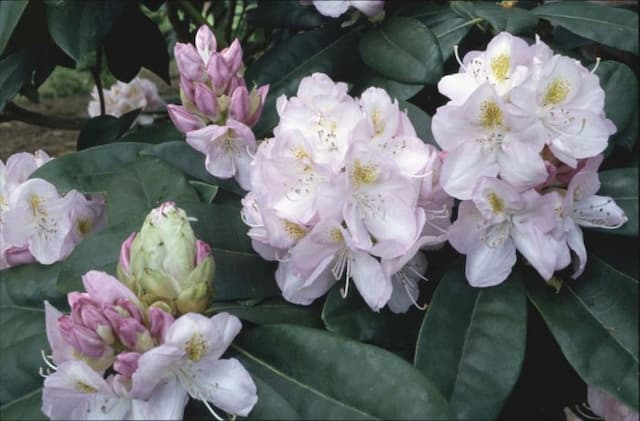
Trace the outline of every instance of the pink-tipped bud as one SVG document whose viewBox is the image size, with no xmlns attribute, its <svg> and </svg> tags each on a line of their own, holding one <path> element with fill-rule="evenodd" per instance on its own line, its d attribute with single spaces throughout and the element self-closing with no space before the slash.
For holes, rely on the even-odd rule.
<svg viewBox="0 0 640 421">
<path fill-rule="evenodd" d="M 250 105 L 249 100 L 249 95 L 248 91 L 246 87 L 239 87 L 233 92 L 231 96 L 229 110 L 229 114 L 230 118 L 240 122 L 244 122 L 248 115 Z"/>
<path fill-rule="evenodd" d="M 143 321 L 143 315 L 141 310 L 139 306 L 132 302 L 133 301 L 123 299 L 119 299 L 115 303 L 119 310 L 121 309 L 125 311 L 128 316 L 137 320 L 141 322 Z"/>
<path fill-rule="evenodd" d="M 113 365 L 113 369 L 129 380 L 133 374 L 137 369 L 138 365 L 138 361 L 141 355 L 140 353 L 136 352 L 121 352 L 116 358 Z"/>
<path fill-rule="evenodd" d="M 58 320 L 58 328 L 63 339 L 69 344 L 78 352 L 83 355 L 92 358 L 98 358 L 102 357 L 106 350 L 106 346 L 96 332 L 84 326 L 74 323 L 70 316 L 61 316 Z"/>
<path fill-rule="evenodd" d="M 207 25 L 202 25 L 197 31 L 195 39 L 195 43 L 197 51 L 205 64 L 207 63 L 212 53 L 216 52 L 217 45 L 215 35 Z"/>
<path fill-rule="evenodd" d="M 195 89 L 194 102 L 199 111 L 203 114 L 209 117 L 213 120 L 217 120 L 218 116 L 217 103 L 217 99 L 215 93 L 204 84 L 199 82 L 195 84 Z"/>
<path fill-rule="evenodd" d="M 125 347 L 138 352 L 144 352 L 154 346 L 153 341 L 149 332 L 140 322 L 132 318 L 128 318 L 124 319 L 120 319 L 116 328 L 118 338 Z"/>
<path fill-rule="evenodd" d="M 234 75 L 230 80 L 229 84 L 227 87 L 226 92 L 227 96 L 230 96 L 236 89 L 240 87 L 245 87 L 246 89 L 246 84 L 243 78 L 236 75 Z"/>
<path fill-rule="evenodd" d="M 269 85 L 264 85 L 259 88 L 252 91 L 249 97 L 249 114 L 245 122 L 249 127 L 253 127 L 258 121 L 261 115 L 264 105 L 269 89 Z"/>
<path fill-rule="evenodd" d="M 174 50 L 174 55 L 180 75 L 190 80 L 199 81 L 204 81 L 205 77 L 204 64 L 198 52 L 194 46 L 190 44 L 176 43 Z"/>
<path fill-rule="evenodd" d="M 148 310 L 150 318 L 150 332 L 153 338 L 154 338 L 160 343 L 164 342 L 165 335 L 167 331 L 174 321 L 174 317 L 170 314 L 163 310 L 155 306 L 151 306 Z"/>
<path fill-rule="evenodd" d="M 121 247 L 119 259 L 119 266 L 126 274 L 130 274 L 130 260 L 131 246 L 136 236 L 136 232 L 134 232 L 122 243 Z"/>
<path fill-rule="evenodd" d="M 182 76 L 181 76 L 179 81 L 180 89 L 180 97 L 183 104 L 186 102 L 193 103 L 194 101 L 195 91 L 194 82 L 191 81 Z"/>
<path fill-rule="evenodd" d="M 81 325 L 95 332 L 105 344 L 112 344 L 114 340 L 113 332 L 110 323 L 101 310 L 100 305 L 85 294 L 85 296 L 81 296 L 73 303 L 71 311 L 71 317 L 76 325 Z"/>
<path fill-rule="evenodd" d="M 228 66 L 223 57 L 220 54 L 216 53 L 211 56 L 208 63 L 206 70 L 211 82 L 212 86 L 218 90 L 223 91 L 229 82 L 232 74 Z"/>
<path fill-rule="evenodd" d="M 209 245 L 205 242 L 202 241 L 198 239 L 196 242 L 196 265 L 198 265 L 203 261 L 210 256 L 211 256 L 211 249 Z"/>
<path fill-rule="evenodd" d="M 242 48 L 237 38 L 236 38 L 229 47 L 223 49 L 220 53 L 226 62 L 228 66 L 231 73 L 235 74 L 239 71 L 242 66 L 243 54 Z"/>
<path fill-rule="evenodd" d="M 178 130 L 185 133 L 205 127 L 201 120 L 184 109 L 184 107 L 171 104 L 167 106 L 167 110 L 170 118 Z"/>
</svg>

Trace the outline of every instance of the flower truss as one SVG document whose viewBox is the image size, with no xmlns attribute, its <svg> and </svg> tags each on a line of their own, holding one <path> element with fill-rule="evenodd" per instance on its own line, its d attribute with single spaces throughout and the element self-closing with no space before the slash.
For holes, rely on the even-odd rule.
<svg viewBox="0 0 640 421">
<path fill-rule="evenodd" d="M 286 299 L 297 304 L 308 304 L 323 294 L 338 280 L 344 279 L 343 296 L 346 296 L 351 279 L 369 306 L 376 311 L 388 304 L 392 311 L 405 312 L 418 296 L 417 280 L 426 272 L 426 259 L 420 249 L 439 246 L 445 242 L 452 201 L 438 186 L 440 158 L 436 149 L 420 140 L 407 116 L 383 89 L 369 88 L 357 99 L 347 95 L 347 84 L 333 82 L 327 75 L 318 73 L 302 79 L 295 97 L 280 97 L 276 103 L 280 120 L 273 137 L 261 143 L 251 164 L 251 190 L 243 200 L 243 218 L 250 227 L 249 235 L 257 252 L 266 259 L 279 261 L 276 279 Z"/>
<path fill-rule="evenodd" d="M 569 265 L 574 254 L 574 278 L 583 272 L 587 257 L 580 227 L 618 228 L 628 219 L 611 198 L 596 195 L 600 185 L 597 171 L 610 136 L 617 129 L 604 114 L 604 94 L 597 76 L 570 57 L 555 54 L 538 38 L 533 46 L 507 33 L 501 33 L 492 39 L 485 51 L 471 51 L 461 60 L 459 73 L 443 77 L 437 88 L 451 100 L 439 108 L 433 118 L 432 128 L 435 140 L 447 154 L 442 165 L 440 180 L 445 192 L 461 201 L 457 219 L 449 230 L 448 239 L 455 249 L 466 255 L 466 277 L 471 285 L 483 287 L 499 284 L 505 280 L 516 261 L 516 250 L 520 252 L 545 280 L 549 280 L 555 272 Z"/>
<path fill-rule="evenodd" d="M 120 117 L 125 114 L 134 110 L 140 109 L 144 111 L 151 111 L 163 108 L 165 104 L 158 94 L 158 89 L 154 82 L 144 78 L 136 77 L 127 83 L 118 81 L 107 90 L 103 91 L 105 106 L 105 114 Z M 89 102 L 87 111 L 90 117 L 96 117 L 101 115 L 100 102 L 97 87 L 94 87 L 92 93 L 92 100 Z M 154 119 L 151 115 L 139 115 L 135 121 L 141 125 L 148 125 L 152 124 Z"/>
<path fill-rule="evenodd" d="M 82 278 L 86 292 L 71 292 L 66 296 L 72 313 L 65 316 L 45 301 L 46 331 L 52 352 L 50 356 L 43 355 L 47 367 L 43 391 L 42 412 L 52 419 L 182 419 L 189 397 L 202 401 L 216 419 L 223 419 L 212 409 L 211 404 L 231 415 L 248 415 L 257 401 L 256 387 L 250 375 L 238 360 L 221 358 L 241 328 L 240 319 L 223 312 L 210 318 L 192 311 L 172 312 L 170 297 L 159 297 L 149 306 L 149 295 L 154 294 L 173 281 L 179 307 L 204 309 L 200 306 L 190 306 L 186 303 L 191 299 L 197 304 L 201 301 L 193 292 L 189 280 L 197 284 L 199 279 L 192 279 L 195 272 L 207 277 L 201 283 L 209 284 L 214 272 L 195 269 L 177 282 L 181 271 L 187 270 L 195 264 L 181 259 L 191 251 L 190 260 L 209 261 L 210 270 L 213 263 L 208 246 L 204 247 L 192 235 L 185 213 L 170 203 L 165 203 L 152 211 L 140 232 L 125 241 L 126 262 L 120 261 L 121 271 L 131 270 L 127 282 L 137 271 L 136 266 L 145 267 L 145 277 L 133 280 L 154 288 L 151 292 L 139 286 L 137 294 L 117 279 L 103 272 L 89 271 Z M 188 243 L 162 243 L 170 233 Z"/>
<path fill-rule="evenodd" d="M 180 89 L 182 106 L 168 104 L 167 109 L 172 121 L 179 130 L 187 134 L 187 142 L 195 149 L 206 155 L 205 165 L 208 172 L 219 178 L 230 178 L 235 177 L 243 188 L 248 189 L 248 166 L 256 147 L 255 138 L 251 129 L 257 122 L 260 117 L 269 86 L 266 85 L 248 90 L 243 77 L 244 69 L 242 49 L 238 40 L 234 40 L 230 46 L 218 52 L 216 38 L 208 26 L 204 25 L 196 33 L 195 45 L 189 44 L 177 43 L 174 49 L 174 53 L 180 74 Z"/>
<path fill-rule="evenodd" d="M 40 150 L 34 154 L 26 153 L 17 153 L 8 158 L 6 164 L 0 161 L 0 269 L 33 262 L 49 264 L 65 259 L 80 241 L 92 233 L 102 229 L 105 224 L 105 205 L 103 196 L 88 197 L 72 189 L 64 196 L 60 195 L 53 184 L 40 178 L 28 179 L 32 173 L 51 159 L 46 153 Z"/>
</svg>

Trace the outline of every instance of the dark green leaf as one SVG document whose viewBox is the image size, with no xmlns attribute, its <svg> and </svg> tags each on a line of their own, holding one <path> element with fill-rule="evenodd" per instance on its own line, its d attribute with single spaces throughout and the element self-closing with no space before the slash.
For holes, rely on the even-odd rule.
<svg viewBox="0 0 640 421">
<path fill-rule="evenodd" d="M 121 137 L 119 141 L 126 142 L 137 142 L 153 144 L 177 141 L 184 141 L 185 135 L 176 129 L 172 122 L 166 120 L 156 122 L 148 126 L 135 126 Z"/>
<path fill-rule="evenodd" d="M 579 8 L 574 2 L 553 2 L 535 8 L 531 11 L 541 18 L 549 20 L 554 24 L 562 26 L 574 33 L 602 44 L 615 48 L 638 54 L 638 15 L 629 10 L 594 4 L 587 2 L 581 3 Z"/>
<path fill-rule="evenodd" d="M 191 147 L 186 143 L 182 141 L 168 142 L 152 146 L 141 152 L 141 155 L 150 155 L 161 159 L 169 163 L 182 171 L 189 176 L 202 181 L 219 186 L 221 189 L 226 190 L 240 196 L 244 196 L 246 193 L 238 184 L 234 179 L 220 179 L 213 176 L 206 171 L 204 163 L 205 161 L 205 156 Z"/>
<path fill-rule="evenodd" d="M 170 85 L 169 66 L 169 56 L 167 44 L 157 25 L 143 13 L 138 6 L 134 4 L 127 8 L 123 15 L 118 19 L 105 39 L 105 52 L 109 69 L 117 79 L 128 82 L 135 77 L 143 66 L 160 76 L 166 83 Z"/>
<path fill-rule="evenodd" d="M 214 301 L 223 301 L 270 297 L 281 295 L 274 278 L 275 266 L 272 262 L 265 261 L 253 251 L 247 232 L 248 228 L 242 221 L 240 215 L 240 204 L 238 198 L 233 196 L 228 200 L 223 200 L 222 195 L 218 195 L 213 204 L 189 203 L 184 206 L 188 215 L 197 219 L 192 224 L 197 237 L 206 242 L 211 246 L 216 265 L 216 269 L 214 285 Z"/>
<path fill-rule="evenodd" d="M 127 113 L 118 118 L 110 115 L 102 115 L 90 119 L 80 132 L 77 141 L 77 151 L 86 149 L 90 147 L 102 145 L 114 142 L 128 130 L 136 119 L 140 111 L 139 109 Z"/>
<path fill-rule="evenodd" d="M 638 193 L 638 168 L 621 168 L 604 171 L 599 174 L 601 183 L 601 187 L 597 194 L 599 195 L 612 197 L 619 206 L 624 210 L 626 215 L 630 219 L 621 227 L 614 230 L 606 230 L 607 233 L 631 236 L 638 236 L 638 217 L 639 209 L 638 202 L 639 198 Z"/>
<path fill-rule="evenodd" d="M 198 202 L 199 198 L 196 192 L 188 183 L 182 173 L 163 161 L 152 157 L 143 157 L 135 161 L 124 165 L 118 169 L 107 189 L 107 208 L 108 222 L 110 226 L 126 225 L 132 232 L 138 230 L 147 214 L 154 208 L 158 206 L 163 202 L 168 200 L 175 201 L 179 207 L 181 203 Z"/>
<path fill-rule="evenodd" d="M 388 349 L 401 350 L 411 350 L 415 342 L 419 320 L 414 312 L 406 314 L 394 314 L 385 308 L 380 313 L 373 312 L 356 291 L 351 291 L 344 300 L 341 296 L 340 291 L 341 285 L 335 285 L 328 294 L 322 310 L 322 319 L 327 329 L 331 332 L 365 342 L 370 342 Z"/>
<path fill-rule="evenodd" d="M 443 61 L 438 42 L 434 34 L 422 23 L 416 19 L 404 17 L 393 17 L 388 19 L 379 27 L 364 34 L 361 39 L 359 45 L 360 54 L 364 62 L 378 73 L 391 79 L 406 83 L 419 84 L 435 83 L 441 77 Z"/>
<path fill-rule="evenodd" d="M 335 29 L 321 29 L 298 34 L 274 46 L 249 67 L 245 78 L 248 84 L 256 83 L 258 85 L 269 83 L 270 88 L 260 121 L 254 129 L 257 137 L 262 137 L 271 131 L 277 123 L 278 119 L 275 103 L 276 99 L 283 94 L 289 96 L 295 95 L 301 79 L 316 72 L 326 73 L 335 80 L 348 80 L 352 74 L 354 80 L 358 74 L 359 62 L 358 56 L 354 52 L 356 48 L 356 36 L 354 32 Z"/>
<path fill-rule="evenodd" d="M 448 397 L 451 408 L 457 419 L 492 419 L 497 417 L 517 380 L 524 360 L 526 329 L 526 296 L 522 282 L 516 271 L 499 286 L 487 288 L 476 288 L 469 286 L 465 278 L 463 262 L 459 260 L 440 282 L 425 316 L 416 347 L 415 366 L 431 379 L 444 396 Z"/>
<path fill-rule="evenodd" d="M 453 1 L 451 4 L 451 9 L 464 18 L 474 19 L 479 18 L 489 23 L 493 29 L 494 33 L 505 31 L 515 34 L 525 32 L 537 25 L 538 17 L 527 10 L 517 7 L 502 7 L 495 3 L 489 2 Z"/>
<path fill-rule="evenodd" d="M 126 226 L 120 225 L 95 234 L 78 244 L 71 254 L 62 264 L 57 284 L 58 290 L 63 293 L 67 293 L 76 290 L 83 290 L 81 278 L 87 272 L 91 270 L 97 270 L 106 272 L 115 276 L 117 263 L 119 258 L 120 248 L 125 239 L 134 231 Z"/>
<path fill-rule="evenodd" d="M 207 310 L 207 314 L 226 312 L 233 314 L 242 319 L 259 325 L 268 324 L 288 323 L 318 328 L 322 328 L 322 322 L 320 318 L 320 306 L 316 305 L 306 306 L 301 306 L 289 303 L 280 298 L 275 298 L 271 299 L 261 300 L 256 304 L 244 301 L 224 302 L 216 302 Z"/>
<path fill-rule="evenodd" d="M 638 281 L 615 269 L 599 258 L 590 254 L 585 273 L 577 280 L 565 281 L 558 294 L 530 271 L 526 280 L 529 297 L 544 319 L 566 358 L 586 383 L 602 389 L 637 411 L 638 407 L 638 383 L 637 378 L 638 368 Z"/>
<path fill-rule="evenodd" d="M 279 419 L 283 417 L 294 417 L 300 419 L 438 419 L 451 418 L 446 402 L 432 384 L 404 360 L 382 349 L 352 341 L 323 331 L 292 325 L 271 325 L 258 327 L 244 333 L 233 347 L 233 354 L 241 360 L 259 386 L 258 395 L 275 396 L 282 398 L 272 402 L 268 399 L 260 399 L 250 416 L 257 419 Z"/>
<path fill-rule="evenodd" d="M 401 8 L 398 12 L 399 15 L 410 17 L 420 20 L 424 24 L 433 32 L 438 41 L 444 62 L 453 54 L 453 49 L 454 45 L 458 45 L 468 33 L 472 26 L 482 21 L 480 18 L 475 18 L 461 17 L 446 6 L 436 4 L 435 2 L 422 2 Z"/>
<path fill-rule="evenodd" d="M 621 146 L 631 151 L 635 145 L 638 135 L 637 127 L 638 115 L 638 82 L 632 70 L 624 64 L 613 61 L 603 61 L 597 68 L 596 73 L 600 78 L 600 83 L 605 91 L 605 115 L 615 123 L 617 131 L 613 138 L 613 143 Z"/>
<path fill-rule="evenodd" d="M 218 186 L 195 180 L 189 180 L 189 184 L 195 189 L 199 196 L 201 201 L 205 203 L 211 203 L 216 196 L 218 192 L 219 187 Z"/>
<path fill-rule="evenodd" d="M 64 155 L 53 160 L 41 167 L 32 174 L 30 178 L 43 178 L 54 184 L 60 193 L 65 193 L 72 189 L 76 189 L 83 192 L 94 192 L 105 191 L 118 168 L 124 164 L 138 159 L 140 150 L 148 147 L 148 144 L 124 143 L 115 143 L 91 148 L 80 152 Z"/>
<path fill-rule="evenodd" d="M 50 34 L 58 46 L 77 62 L 80 67 L 90 66 L 95 61 L 95 51 L 111 28 L 112 24 L 122 11 L 126 3 L 121 1 L 108 0 L 104 1 L 96 0 L 75 1 L 71 0 L 50 0 L 46 2 L 47 8 L 47 18 Z"/>
<path fill-rule="evenodd" d="M 28 0 L 16 0 L 12 1 L 6 1 L 0 2 L 0 56 L 1 56 L 12 34 L 14 29 L 18 23 L 28 3 Z"/>
<path fill-rule="evenodd" d="M 436 145 L 435 141 L 431 132 L 431 117 L 418 107 L 410 102 L 402 101 L 400 103 L 400 109 L 407 112 L 409 118 L 413 124 L 419 138 L 425 142 L 434 145 Z"/>
<path fill-rule="evenodd" d="M 0 412 L 2 419 L 41 419 L 40 406 L 40 395 L 43 379 L 38 374 L 38 369 L 44 364 L 40 355 L 40 350 L 49 350 L 44 329 L 44 314 L 43 301 L 48 300 L 55 306 L 64 307 L 64 297 L 56 291 L 55 284 L 60 268 L 60 263 L 49 266 L 33 264 L 3 270 L 0 277 L 0 327 L 2 334 L 0 341 L 0 375 L 2 379 L 11 379 L 10 383 L 6 381 L 0 382 Z"/>
<path fill-rule="evenodd" d="M 29 79 L 36 63 L 36 58 L 31 50 L 22 50 L 6 57 L 0 61 L 0 111 L 2 111 L 7 103 L 15 97 L 23 85 L 23 83 Z"/>
<path fill-rule="evenodd" d="M 329 21 L 329 19 L 319 14 L 314 7 L 302 6 L 298 0 L 291 0 L 283 1 L 281 0 L 277 2 L 267 1 L 259 2 L 258 7 L 247 12 L 246 18 L 248 23 L 253 26 L 266 27 L 283 27 L 299 29 L 309 29 L 317 27 Z"/>
</svg>

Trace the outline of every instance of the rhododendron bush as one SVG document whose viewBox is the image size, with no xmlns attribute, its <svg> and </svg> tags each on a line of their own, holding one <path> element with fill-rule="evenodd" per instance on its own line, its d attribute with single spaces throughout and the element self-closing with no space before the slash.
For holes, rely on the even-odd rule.
<svg viewBox="0 0 640 421">
<path fill-rule="evenodd" d="M 22 151 L 0 160 L 0 418 L 5 419 L 359 419 L 638 419 L 638 82 L 638 16 L 634 2 L 453 1 L 313 0 L 24 1 L 0 2 L 0 122 L 14 119 L 46 125 L 82 123 L 75 152 L 53 157 L 41 150 Z M 15 104 L 19 94 L 37 102 L 38 88 L 57 65 L 91 73 L 95 83 L 84 119 L 40 115 Z M 139 70 L 144 67 L 172 85 L 174 94 L 165 94 Z M 106 85 L 105 72 L 117 80 Z"/>
</svg>

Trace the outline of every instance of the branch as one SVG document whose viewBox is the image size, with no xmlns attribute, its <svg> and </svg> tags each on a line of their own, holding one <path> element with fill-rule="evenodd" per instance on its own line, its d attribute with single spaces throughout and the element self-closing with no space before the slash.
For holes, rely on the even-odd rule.
<svg viewBox="0 0 640 421">
<path fill-rule="evenodd" d="M 100 111 L 101 109 L 100 115 L 106 115 L 106 109 L 103 90 L 100 74 L 101 72 L 101 63 L 102 49 L 99 47 L 97 51 L 96 65 L 90 69 L 98 92 L 100 107 Z"/>
<path fill-rule="evenodd" d="M 76 130 L 82 129 L 86 124 L 88 120 L 87 118 L 77 117 L 63 117 L 49 116 L 31 111 L 17 106 L 14 102 L 9 102 L 0 114 L 0 122 L 19 121 L 29 124 L 57 129 Z"/>
</svg>

